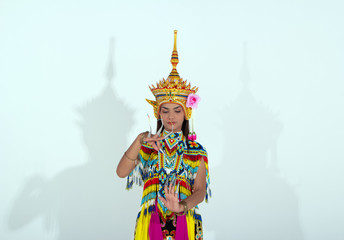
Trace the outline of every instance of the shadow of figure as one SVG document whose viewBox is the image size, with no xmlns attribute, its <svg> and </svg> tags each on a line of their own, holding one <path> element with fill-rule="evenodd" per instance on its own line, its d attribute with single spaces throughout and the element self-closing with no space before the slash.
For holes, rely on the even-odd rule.
<svg viewBox="0 0 344 240">
<path fill-rule="evenodd" d="M 226 147 L 222 163 L 212 171 L 212 189 L 214 193 L 212 205 L 213 214 L 209 214 L 209 227 L 215 233 L 216 239 L 251 240 L 300 240 L 304 239 L 299 220 L 299 211 L 298 200 L 293 188 L 282 178 L 278 168 L 277 143 L 283 126 L 278 119 L 277 115 L 255 100 L 248 87 L 250 77 L 246 55 L 246 47 L 244 44 L 244 60 L 241 75 L 243 88 L 237 99 L 224 111 L 226 115 L 222 117 L 227 121 L 223 128 L 226 134 L 224 142 Z M 214 210 L 214 205 L 217 209 L 221 210 Z"/>
<path fill-rule="evenodd" d="M 113 41 L 111 39 L 109 65 L 107 76 L 107 83 L 101 94 L 77 110 L 82 117 L 80 125 L 89 157 L 87 163 L 64 170 L 50 180 L 45 179 L 40 176 L 34 176 L 25 184 L 24 189 L 15 200 L 8 221 L 10 230 L 16 230 L 32 221 L 37 217 L 44 217 L 46 227 L 56 233 L 56 239 L 65 240 L 98 240 L 129 239 L 133 237 L 134 223 L 138 209 L 139 198 L 128 197 L 124 190 L 126 182 L 118 178 L 115 172 L 116 166 L 127 146 L 126 141 L 127 134 L 133 124 L 133 112 L 116 95 L 111 85 L 114 74 L 112 61 Z M 126 206 L 137 206 L 137 210 L 133 207 L 127 209 Z"/>
</svg>

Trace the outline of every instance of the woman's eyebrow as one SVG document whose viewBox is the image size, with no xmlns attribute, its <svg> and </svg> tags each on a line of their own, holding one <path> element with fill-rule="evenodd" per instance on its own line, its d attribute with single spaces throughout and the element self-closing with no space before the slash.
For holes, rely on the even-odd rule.
<svg viewBox="0 0 344 240">
<path fill-rule="evenodd" d="M 161 108 L 165 110 L 170 110 L 170 108 L 162 106 Z M 173 108 L 175 110 L 179 108 L 181 108 L 181 106 L 178 106 Z"/>
</svg>

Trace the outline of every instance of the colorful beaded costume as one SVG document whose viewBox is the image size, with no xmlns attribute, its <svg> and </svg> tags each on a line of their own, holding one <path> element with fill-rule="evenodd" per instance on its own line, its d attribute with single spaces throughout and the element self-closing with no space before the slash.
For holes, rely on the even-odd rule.
<svg viewBox="0 0 344 240">
<path fill-rule="evenodd" d="M 199 142 L 187 140 L 182 131 L 170 134 L 161 142 L 162 146 L 162 151 L 157 152 L 150 144 L 146 143 L 142 144 L 139 154 L 139 163 L 129 175 L 127 179 L 127 189 L 132 188 L 133 184 L 143 185 L 143 194 L 141 204 L 141 210 L 137 216 L 135 234 L 135 240 L 161 240 L 165 239 L 172 240 L 195 240 L 203 239 L 202 222 L 201 216 L 198 211 L 198 206 L 188 210 L 186 215 L 178 216 L 173 212 L 169 211 L 160 200 L 159 197 L 165 197 L 164 186 L 170 183 L 177 185 L 179 201 L 183 200 L 192 194 L 194 182 L 197 175 L 197 171 L 202 160 L 204 161 L 206 170 L 206 202 L 211 194 L 209 186 L 209 176 L 207 152 Z M 156 88 L 151 89 L 157 101 L 148 101 L 153 105 L 156 116 L 159 116 L 159 109 L 160 105 L 166 102 L 178 103 L 183 106 L 185 113 L 185 118 L 189 119 L 193 109 L 185 107 L 188 94 L 197 92 L 197 89 L 193 88 L 180 78 L 174 64 L 178 59 L 178 55 L 176 49 L 176 30 L 175 37 L 174 50 L 172 56 L 172 61 L 173 69 L 168 79 L 164 79 L 158 84 Z M 166 136 L 168 132 L 164 131 L 159 135 Z"/>
</svg>

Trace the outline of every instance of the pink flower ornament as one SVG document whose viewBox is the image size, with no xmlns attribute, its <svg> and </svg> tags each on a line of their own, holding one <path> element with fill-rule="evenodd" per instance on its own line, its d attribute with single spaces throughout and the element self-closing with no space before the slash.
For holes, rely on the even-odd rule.
<svg viewBox="0 0 344 240">
<path fill-rule="evenodd" d="M 196 134 L 197 133 L 193 132 L 189 134 L 191 135 L 188 136 L 188 138 L 190 141 L 195 141 L 197 138 Z"/>
<path fill-rule="evenodd" d="M 191 107 L 193 109 L 197 108 L 198 104 L 199 100 L 200 102 L 200 97 L 198 95 L 191 93 L 188 96 L 186 104 L 186 107 Z"/>
</svg>

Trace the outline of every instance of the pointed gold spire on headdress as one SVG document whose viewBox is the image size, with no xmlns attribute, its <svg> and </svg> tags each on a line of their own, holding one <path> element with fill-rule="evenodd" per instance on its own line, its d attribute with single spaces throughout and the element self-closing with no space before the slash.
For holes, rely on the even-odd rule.
<svg viewBox="0 0 344 240">
<path fill-rule="evenodd" d="M 171 79 L 175 80 L 179 80 L 180 78 L 179 73 L 177 71 L 176 67 L 179 62 L 177 49 L 176 44 L 177 46 L 176 40 L 177 42 L 177 30 L 174 30 L 174 45 L 172 54 L 170 62 L 171 62 L 172 66 L 173 67 L 171 72 L 168 78 Z"/>
<path fill-rule="evenodd" d="M 189 94 L 194 94 L 198 91 L 198 87 L 191 87 L 191 84 L 181 78 L 178 73 L 176 67 L 179 62 L 176 42 L 177 38 L 177 30 L 174 30 L 174 45 L 171 60 L 172 67 L 173 67 L 171 72 L 167 79 L 164 78 L 154 85 L 149 87 L 156 99 L 155 101 L 153 100 L 146 99 L 148 103 L 152 105 L 154 109 L 154 114 L 157 119 L 161 118 L 160 117 L 160 106 L 165 103 L 174 103 L 178 104 L 183 107 L 185 115 L 185 119 L 188 120 L 191 118 L 192 112 L 192 108 L 186 106 L 187 101 Z"/>
</svg>

